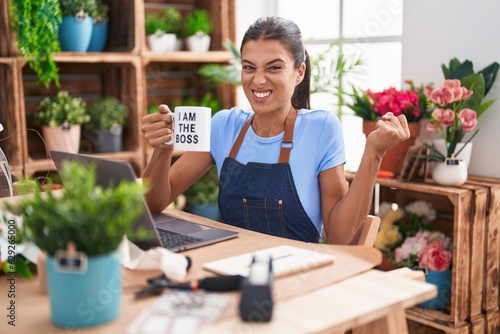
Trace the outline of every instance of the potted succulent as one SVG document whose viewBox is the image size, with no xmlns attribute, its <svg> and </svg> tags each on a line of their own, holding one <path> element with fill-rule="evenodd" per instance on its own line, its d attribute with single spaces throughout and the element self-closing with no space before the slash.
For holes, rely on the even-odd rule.
<svg viewBox="0 0 500 334">
<path fill-rule="evenodd" d="M 23 56 L 27 61 L 30 68 L 35 72 L 38 77 L 38 83 L 42 83 L 47 89 L 52 81 L 59 87 L 59 82 L 58 67 L 53 57 L 53 53 L 61 51 L 58 36 L 59 26 L 62 19 L 61 11 L 57 0 L 38 1 L 14 0 L 10 0 L 10 13 L 11 23 L 16 36 L 17 46 Z M 36 12 L 39 15 L 31 15 Z"/>
<path fill-rule="evenodd" d="M 23 219 L 22 235 L 24 239 L 34 242 L 39 248 L 47 253 L 46 269 L 52 321 L 59 326 L 88 327 L 104 323 L 112 320 L 118 316 L 120 309 L 122 288 L 120 259 L 117 249 L 125 234 L 129 232 L 133 221 L 142 213 L 144 192 L 141 184 L 134 181 L 124 181 L 114 187 L 104 188 L 96 184 L 95 165 L 85 165 L 75 161 L 63 162 L 61 173 L 65 183 L 65 190 L 57 196 L 50 191 L 43 194 L 37 193 L 16 203 L 5 205 L 9 211 L 20 215 Z M 94 298 L 93 306 L 88 305 L 90 296 Z"/>
<path fill-rule="evenodd" d="M 59 28 L 59 39 L 62 51 L 84 52 L 88 49 L 92 35 L 92 29 L 93 27 L 91 15 L 97 12 L 95 0 L 59 0 L 62 13 L 62 22 Z"/>
<path fill-rule="evenodd" d="M 80 98 L 70 96 L 67 91 L 62 90 L 53 98 L 46 97 L 42 100 L 35 113 L 35 122 L 42 127 L 43 136 L 48 145 L 49 150 L 59 150 L 77 153 L 79 149 L 81 130 L 81 126 L 89 121 L 90 117 L 86 111 L 86 103 Z"/>
<path fill-rule="evenodd" d="M 96 151 L 100 153 L 107 152 L 117 152 L 122 150 L 122 141 L 123 127 L 126 123 L 128 116 L 128 107 L 117 99 L 112 97 L 108 97 L 100 101 L 96 102 L 88 107 L 87 111 L 90 116 L 90 122 L 85 125 L 85 128 L 92 131 L 94 140 L 94 147 Z"/>
<path fill-rule="evenodd" d="M 161 14 L 164 19 L 166 25 L 165 30 L 165 34 L 174 34 L 176 38 L 176 41 L 173 47 L 173 49 L 170 45 L 167 51 L 177 51 L 181 50 L 182 46 L 182 40 L 180 36 L 182 32 L 182 17 L 180 12 L 176 9 L 171 7 L 166 7 Z"/>
<path fill-rule="evenodd" d="M 175 34 L 171 33 L 166 33 L 168 28 L 167 23 L 162 15 L 157 13 L 153 14 L 147 14 L 145 18 L 145 28 L 147 37 L 147 41 L 151 51 L 156 52 L 162 52 L 173 51 L 175 48 L 177 38 Z"/>
<path fill-rule="evenodd" d="M 195 9 L 186 17 L 184 30 L 187 37 L 186 41 L 188 50 L 198 52 L 204 52 L 209 50 L 211 38 L 210 35 L 212 31 L 212 22 L 208 11 L 201 9 Z"/>
<path fill-rule="evenodd" d="M 92 27 L 92 33 L 90 43 L 87 51 L 94 52 L 99 52 L 103 51 L 105 46 L 108 32 L 109 16 L 108 18 L 109 7 L 104 3 L 100 0 L 97 0 L 95 8 L 95 11 L 91 14 L 93 26 Z"/>
</svg>

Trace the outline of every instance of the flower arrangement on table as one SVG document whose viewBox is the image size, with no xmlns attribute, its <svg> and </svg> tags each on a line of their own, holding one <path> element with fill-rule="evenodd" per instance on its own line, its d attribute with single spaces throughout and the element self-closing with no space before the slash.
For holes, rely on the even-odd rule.
<svg viewBox="0 0 500 334">
<path fill-rule="evenodd" d="M 361 91 L 353 87 L 353 95 L 352 93 L 353 102 L 346 105 L 353 110 L 355 115 L 367 121 L 374 121 L 384 115 L 389 111 L 398 116 L 402 114 L 406 116 L 408 122 L 417 122 L 424 118 L 428 117 L 427 108 L 427 99 L 423 85 L 416 87 L 411 79 L 404 82 L 409 85 L 408 89 L 398 89 L 391 87 L 383 90 L 379 92 L 375 92 L 369 89 L 365 91 Z"/>
<path fill-rule="evenodd" d="M 440 87 L 436 88 L 431 85 L 425 86 L 426 95 L 430 102 L 431 120 L 427 127 L 427 131 L 437 132 L 444 141 L 446 148 L 446 155 L 432 145 L 424 144 L 431 152 L 424 157 L 437 161 L 444 161 L 448 158 L 454 159 L 479 131 L 478 127 L 457 152 L 457 146 L 463 139 L 466 133 L 472 132 L 477 126 L 477 118 L 484 113 L 497 99 L 482 102 L 494 83 L 500 65 L 495 62 L 479 72 L 474 73 L 472 61 L 466 60 L 462 63 L 454 57 L 447 68 L 443 63 L 442 67 L 445 80 Z"/>
</svg>

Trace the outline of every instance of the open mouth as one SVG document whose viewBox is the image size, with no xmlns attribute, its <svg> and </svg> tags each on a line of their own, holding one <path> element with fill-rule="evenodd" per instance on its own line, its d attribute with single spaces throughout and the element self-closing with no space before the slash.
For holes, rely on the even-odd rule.
<svg viewBox="0 0 500 334">
<path fill-rule="evenodd" d="M 253 91 L 254 96 L 256 96 L 258 98 L 265 98 L 271 95 L 272 92 L 270 90 L 268 91 L 261 92 Z"/>
</svg>

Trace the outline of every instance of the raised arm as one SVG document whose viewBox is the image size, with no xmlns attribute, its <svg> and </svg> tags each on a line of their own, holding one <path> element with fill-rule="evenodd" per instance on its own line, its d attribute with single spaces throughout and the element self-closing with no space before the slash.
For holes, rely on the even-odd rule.
<svg viewBox="0 0 500 334">
<path fill-rule="evenodd" d="M 185 190 L 205 174 L 214 162 L 209 152 L 186 152 L 172 165 L 173 145 L 164 144 L 172 139 L 172 121 L 169 108 L 165 105 L 161 105 L 158 113 L 148 115 L 143 117 L 141 130 L 149 144 L 154 148 L 153 154 L 144 171 L 143 178 L 149 188 L 145 196 L 148 206 L 152 212 L 161 212 Z"/>
<path fill-rule="evenodd" d="M 322 211 L 325 231 L 329 242 L 333 244 L 351 244 L 356 242 L 355 237 L 370 209 L 373 189 L 382 158 L 387 150 L 397 144 L 409 138 L 410 134 L 405 116 L 395 116 L 389 112 L 377 122 L 376 128 L 367 138 L 366 145 L 359 168 L 349 188 L 347 186 L 343 166 L 339 166 L 320 173 L 320 181 L 322 204 Z"/>
</svg>

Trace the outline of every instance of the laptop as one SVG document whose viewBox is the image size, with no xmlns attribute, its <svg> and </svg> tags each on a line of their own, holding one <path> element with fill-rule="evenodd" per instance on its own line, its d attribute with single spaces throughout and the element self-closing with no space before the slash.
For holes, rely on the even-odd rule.
<svg viewBox="0 0 500 334">
<path fill-rule="evenodd" d="M 238 232 L 208 226 L 196 223 L 164 214 L 152 214 L 143 200 L 144 212 L 134 223 L 133 228 L 133 236 L 128 236 L 130 240 L 142 248 L 145 249 L 157 246 L 162 246 L 174 252 L 178 252 L 211 244 L 236 237 L 238 236 Z M 59 172 L 63 161 L 68 160 L 75 160 L 81 163 L 88 164 L 95 163 L 96 171 L 96 183 L 106 188 L 111 184 L 117 185 L 123 180 L 136 181 L 136 176 L 132 166 L 129 162 L 111 160 L 87 155 L 51 150 L 50 154 Z"/>
</svg>

